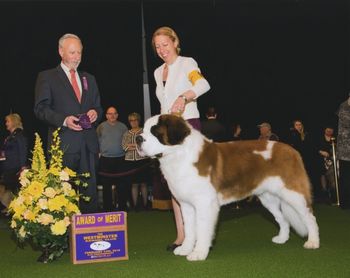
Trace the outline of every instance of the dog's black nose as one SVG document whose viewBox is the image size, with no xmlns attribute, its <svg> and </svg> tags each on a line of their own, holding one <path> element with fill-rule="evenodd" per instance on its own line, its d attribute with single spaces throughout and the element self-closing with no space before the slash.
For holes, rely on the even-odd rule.
<svg viewBox="0 0 350 278">
<path fill-rule="evenodd" d="M 142 142 L 144 142 L 144 139 L 141 135 L 137 135 L 139 136 L 136 136 L 135 140 L 136 140 L 137 145 L 141 145 Z"/>
</svg>

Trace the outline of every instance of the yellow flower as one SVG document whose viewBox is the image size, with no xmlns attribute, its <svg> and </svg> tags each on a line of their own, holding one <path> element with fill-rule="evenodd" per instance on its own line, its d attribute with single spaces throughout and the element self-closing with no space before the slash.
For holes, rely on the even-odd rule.
<svg viewBox="0 0 350 278">
<path fill-rule="evenodd" d="M 58 195 L 52 199 L 51 198 L 48 202 L 48 207 L 50 211 L 57 211 L 61 210 L 61 208 L 66 206 L 70 203 L 69 202 L 65 197 L 64 195 Z"/>
<path fill-rule="evenodd" d="M 44 209 L 43 210 L 48 208 L 48 204 L 47 199 L 41 198 L 38 200 L 38 205 L 40 209 Z"/>
<path fill-rule="evenodd" d="M 39 135 L 40 134 L 35 133 L 35 138 L 36 136 L 34 148 L 31 169 L 37 173 L 38 173 L 38 179 L 44 179 L 42 178 L 46 176 L 47 169 L 46 168 L 46 162 L 41 139 Z"/>
<path fill-rule="evenodd" d="M 83 173 L 82 176 L 86 178 L 89 178 L 90 177 L 90 173 Z"/>
<path fill-rule="evenodd" d="M 56 176 L 59 176 L 60 174 L 59 169 L 55 167 L 50 167 L 49 172 L 50 173 Z"/>
<path fill-rule="evenodd" d="M 33 196 L 28 194 L 29 195 L 26 195 L 24 196 L 25 200 L 24 198 L 24 203 L 26 206 L 30 206 L 33 202 L 33 198 L 34 200 Z"/>
<path fill-rule="evenodd" d="M 70 177 L 76 177 L 77 175 L 77 173 L 69 168 L 67 166 L 66 168 L 65 166 L 64 171 L 67 172 Z"/>
<path fill-rule="evenodd" d="M 34 197 L 34 200 L 38 199 L 42 194 L 43 193 L 44 185 L 41 183 L 37 181 L 33 181 L 28 187 L 26 191 L 27 192 Z"/>
<path fill-rule="evenodd" d="M 47 187 L 44 192 L 43 194 L 49 198 L 54 198 L 56 194 L 56 193 L 55 189 L 51 187 Z"/>
<path fill-rule="evenodd" d="M 46 213 L 42 213 L 42 215 L 41 213 L 37 219 L 38 223 L 41 223 L 43 225 L 47 225 L 54 222 L 54 219 L 52 215 Z"/>
<path fill-rule="evenodd" d="M 62 235 L 66 233 L 67 229 L 67 228 L 66 224 L 64 220 L 61 220 L 57 222 L 52 225 L 51 226 L 50 228 L 53 235 Z"/>
<path fill-rule="evenodd" d="M 68 196 L 73 197 L 77 195 L 76 191 L 73 189 L 69 190 L 69 192 L 67 194 Z"/>
<path fill-rule="evenodd" d="M 27 233 L 25 230 L 24 226 L 21 226 L 20 231 L 19 229 L 19 234 L 21 238 L 25 238 L 25 237 Z"/>
<path fill-rule="evenodd" d="M 27 209 L 23 214 L 23 218 L 27 220 L 32 221 L 34 222 L 35 218 L 35 215 L 31 210 Z"/>
<path fill-rule="evenodd" d="M 71 202 L 69 202 L 66 207 L 66 210 L 68 214 L 75 213 L 80 213 L 80 211 L 77 205 Z"/>
<path fill-rule="evenodd" d="M 33 154 L 31 169 L 27 169 L 21 172 L 19 180 L 22 186 L 16 197 L 11 202 L 9 206 L 9 211 L 12 215 L 10 226 L 15 230 L 18 238 L 22 241 L 29 239 L 39 242 L 41 237 L 45 237 L 45 233 L 51 234 L 52 243 L 61 246 L 63 241 L 67 239 L 67 230 L 71 223 L 70 218 L 73 214 L 81 215 L 80 211 L 78 207 L 78 202 L 80 197 L 79 190 L 74 186 L 83 186 L 87 184 L 81 177 L 89 177 L 89 173 L 79 174 L 67 167 L 63 167 L 63 152 L 60 148 L 59 128 L 53 134 L 52 143 L 49 151 L 50 159 L 48 167 L 46 162 L 41 140 L 38 134 L 35 134 L 36 138 Z"/>
<path fill-rule="evenodd" d="M 22 218 L 23 213 L 26 211 L 26 207 L 23 205 L 19 205 L 21 206 L 15 206 L 11 209 L 14 211 L 13 217 L 14 219 L 18 219 L 21 220 Z"/>
<path fill-rule="evenodd" d="M 18 197 L 11 201 L 10 205 L 9 206 L 10 209 L 16 207 L 21 206 L 24 202 L 25 198 L 21 195 L 18 196 Z"/>
</svg>

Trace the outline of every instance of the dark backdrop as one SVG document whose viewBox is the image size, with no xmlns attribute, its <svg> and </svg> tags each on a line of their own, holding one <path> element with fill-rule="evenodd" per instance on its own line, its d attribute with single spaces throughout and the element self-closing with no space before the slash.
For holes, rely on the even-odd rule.
<svg viewBox="0 0 350 278">
<path fill-rule="evenodd" d="M 122 121 L 126 122 L 127 114 L 134 111 L 143 112 L 141 6 L 143 2 L 145 20 L 148 70 L 153 115 L 159 112 L 159 105 L 154 94 L 153 70 L 162 63 L 152 51 L 150 42 L 153 30 L 166 24 L 176 29 L 181 41 L 182 55 L 194 57 L 213 88 L 198 100 L 202 116 L 209 105 L 216 105 L 220 118 L 227 125 L 239 120 L 249 137 L 257 136 L 257 124 L 263 121 L 269 121 L 276 132 L 282 135 L 288 130 L 293 119 L 300 118 L 305 122 L 306 128 L 317 134 L 325 123 L 336 123 L 335 112 L 340 103 L 346 99 L 349 88 L 349 5 L 347 0 L 231 0 L 204 1 L 196 0 L 150 1 L 114 1 L 17 2 L 0 2 L 1 70 L 1 94 L 0 115 L 1 119 L 11 111 L 21 114 L 28 134 L 32 136 L 34 131 L 45 132 L 45 126 L 34 118 L 33 112 L 34 84 L 38 72 L 58 65 L 57 40 L 63 33 L 70 32 L 78 34 L 82 39 L 84 46 L 83 60 L 80 68 L 95 75 L 101 92 L 103 106 L 116 105 Z M 1 133 L 6 133 L 3 126 Z"/>
<path fill-rule="evenodd" d="M 38 72 L 50 68 L 55 67 L 61 62 L 58 53 L 58 39 L 65 33 L 74 33 L 79 35 L 84 45 L 82 62 L 79 68 L 95 75 L 101 94 L 102 104 L 105 108 L 109 105 L 115 105 L 119 111 L 122 119 L 129 113 L 135 111 L 143 111 L 142 88 L 142 75 L 141 20 L 139 3 L 135 2 L 57 2 L 29 2 L 22 2 L 0 3 L 0 12 L 1 40 L 0 47 L 2 55 L 1 72 L 2 86 L 1 119 L 11 111 L 19 113 L 23 118 L 25 130 L 32 137 L 34 131 L 41 133 L 44 140 L 46 136 L 46 125 L 36 120 L 33 112 L 34 94 L 35 83 Z"/>
</svg>

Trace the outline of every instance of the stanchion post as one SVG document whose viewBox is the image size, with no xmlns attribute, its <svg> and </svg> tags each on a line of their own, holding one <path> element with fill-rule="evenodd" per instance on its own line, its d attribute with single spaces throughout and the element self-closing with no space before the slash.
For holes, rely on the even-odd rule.
<svg viewBox="0 0 350 278">
<path fill-rule="evenodd" d="M 336 199 L 336 204 L 333 205 L 340 206 L 339 194 L 338 177 L 337 161 L 336 156 L 335 143 L 335 139 L 333 136 L 331 139 L 332 148 L 333 158 L 334 176 L 335 181 Z"/>
</svg>

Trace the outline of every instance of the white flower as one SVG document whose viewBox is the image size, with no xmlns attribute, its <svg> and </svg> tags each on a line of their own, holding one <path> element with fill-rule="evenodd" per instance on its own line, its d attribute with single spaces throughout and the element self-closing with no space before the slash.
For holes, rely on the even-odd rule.
<svg viewBox="0 0 350 278">
<path fill-rule="evenodd" d="M 14 206 L 17 206 L 15 207 L 21 206 L 24 202 L 25 198 L 21 195 L 20 195 L 15 199 L 13 200 Z"/>
<path fill-rule="evenodd" d="M 69 193 L 72 188 L 71 184 L 67 182 L 62 182 L 62 186 L 64 194 L 65 195 L 69 195 Z"/>
<path fill-rule="evenodd" d="M 16 221 L 12 220 L 11 223 L 10 227 L 14 229 L 15 227 L 16 229 L 17 225 Z"/>
<path fill-rule="evenodd" d="M 23 169 L 25 170 L 21 171 L 19 179 L 20 180 L 20 184 L 24 187 L 25 187 L 30 184 L 31 181 L 27 178 L 27 173 L 30 171 L 27 169 Z"/>
<path fill-rule="evenodd" d="M 68 227 L 69 226 L 71 222 L 70 223 L 70 219 L 67 215 L 63 220 L 65 223 L 66 227 Z"/>
<path fill-rule="evenodd" d="M 25 237 L 27 233 L 24 228 L 24 226 L 21 226 L 20 231 L 19 229 L 19 233 L 20 237 L 25 238 Z"/>
<path fill-rule="evenodd" d="M 57 193 L 54 188 L 50 187 L 47 187 L 45 190 L 44 195 L 48 197 L 49 198 L 54 198 Z"/>
<path fill-rule="evenodd" d="M 63 181 L 68 181 L 69 179 L 69 175 L 66 171 L 62 170 L 60 173 L 60 180 Z"/>
<path fill-rule="evenodd" d="M 43 210 L 48 208 L 47 203 L 48 205 L 47 200 L 47 199 L 42 198 L 38 200 L 38 204 L 41 209 L 43 209 Z"/>
<path fill-rule="evenodd" d="M 52 215 L 44 213 L 43 213 L 39 215 L 37 219 L 38 223 L 40 223 L 44 225 L 47 225 L 51 223 L 54 223 L 54 219 Z"/>
</svg>

